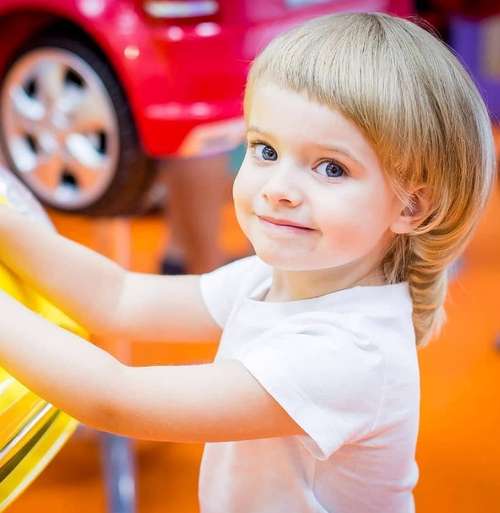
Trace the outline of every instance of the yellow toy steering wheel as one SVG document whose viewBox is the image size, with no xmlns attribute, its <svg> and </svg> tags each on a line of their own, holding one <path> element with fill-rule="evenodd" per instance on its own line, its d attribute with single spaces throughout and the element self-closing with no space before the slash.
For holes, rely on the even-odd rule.
<svg viewBox="0 0 500 513">
<path fill-rule="evenodd" d="M 2 369 L 0 360 L 0 511 L 4 510 L 40 473 L 55 455 L 77 427 L 78 422 L 46 401 L 37 396 Z M 56 324 L 88 339 L 88 333 L 53 305 L 20 280 L 16 275 L 0 263 L 0 288 L 33 310 Z M 0 203 L 9 204 L 17 209 L 18 198 L 26 200 L 27 191 L 9 174 L 0 168 Z M 15 190 L 12 200 L 6 193 L 11 190 Z M 36 202 L 30 195 L 29 202 Z M 20 201 L 24 206 L 27 201 Z"/>
</svg>

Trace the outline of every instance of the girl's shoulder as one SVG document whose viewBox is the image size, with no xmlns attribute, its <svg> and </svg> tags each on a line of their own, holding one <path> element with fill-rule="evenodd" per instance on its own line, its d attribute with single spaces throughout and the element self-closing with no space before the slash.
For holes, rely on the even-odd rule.
<svg viewBox="0 0 500 513">
<path fill-rule="evenodd" d="M 234 291 L 244 289 L 251 289 L 272 276 L 272 267 L 267 264 L 256 255 L 251 255 L 230 262 L 210 272 L 201 275 L 201 279 L 209 285 L 213 287 L 219 286 Z"/>
<path fill-rule="evenodd" d="M 207 307 L 218 324 L 223 327 L 230 313 L 238 302 L 244 298 L 252 296 L 255 291 L 266 285 L 272 276 L 272 267 L 265 263 L 254 254 L 231 262 L 213 271 L 200 275 L 200 287 L 203 299 Z"/>
</svg>

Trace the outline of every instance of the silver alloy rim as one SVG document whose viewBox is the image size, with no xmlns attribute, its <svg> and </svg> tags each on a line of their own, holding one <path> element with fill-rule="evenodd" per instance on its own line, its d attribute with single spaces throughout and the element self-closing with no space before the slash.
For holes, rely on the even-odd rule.
<svg viewBox="0 0 500 513">
<path fill-rule="evenodd" d="M 67 50 L 52 48 L 40 48 L 27 53 L 16 62 L 7 74 L 1 94 L 1 124 L 7 152 L 18 172 L 30 188 L 48 204 L 65 209 L 77 209 L 87 207 L 100 199 L 112 180 L 116 170 L 119 146 L 117 119 L 108 93 L 98 74 L 82 58 Z"/>
</svg>

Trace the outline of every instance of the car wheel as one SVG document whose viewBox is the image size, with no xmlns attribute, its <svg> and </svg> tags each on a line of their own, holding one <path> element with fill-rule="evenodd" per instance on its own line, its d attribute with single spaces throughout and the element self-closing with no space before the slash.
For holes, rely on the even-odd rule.
<svg viewBox="0 0 500 513">
<path fill-rule="evenodd" d="M 154 181 L 154 163 L 142 152 L 129 106 L 121 87 L 109 65 L 99 53 L 83 41 L 63 35 L 42 35 L 32 41 L 16 54 L 5 70 L 0 86 L 0 143 L 7 163 L 40 200 L 50 207 L 67 212 L 92 215 L 107 215 L 130 214 L 140 207 L 141 199 Z"/>
</svg>

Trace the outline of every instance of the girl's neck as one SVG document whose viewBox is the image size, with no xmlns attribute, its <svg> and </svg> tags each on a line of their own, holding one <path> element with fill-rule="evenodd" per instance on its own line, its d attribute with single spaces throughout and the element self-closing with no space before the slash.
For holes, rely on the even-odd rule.
<svg viewBox="0 0 500 513">
<path fill-rule="evenodd" d="M 385 285 L 386 281 L 380 264 L 360 266 L 358 261 L 354 266 L 349 264 L 341 267 L 307 271 L 286 271 L 274 268 L 273 273 L 272 285 L 263 300 L 269 302 L 276 302 L 300 300 L 318 297 L 340 290 L 360 286 L 374 286 Z"/>
</svg>

